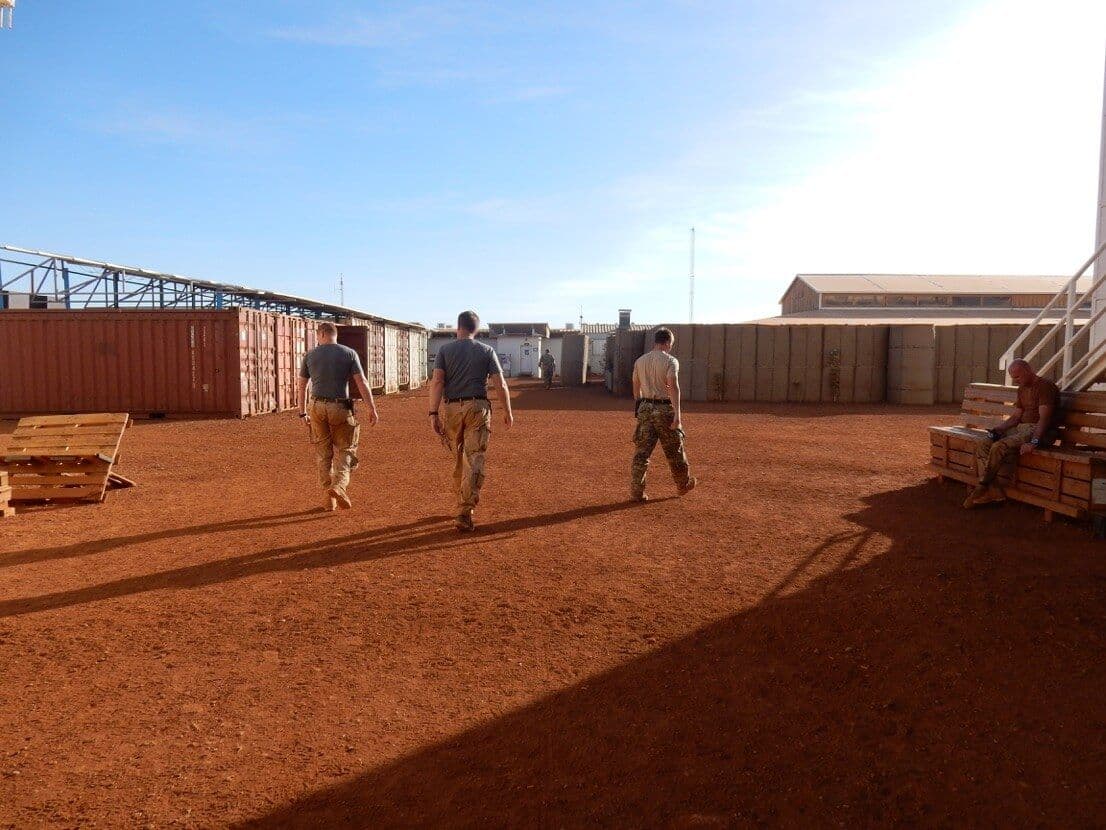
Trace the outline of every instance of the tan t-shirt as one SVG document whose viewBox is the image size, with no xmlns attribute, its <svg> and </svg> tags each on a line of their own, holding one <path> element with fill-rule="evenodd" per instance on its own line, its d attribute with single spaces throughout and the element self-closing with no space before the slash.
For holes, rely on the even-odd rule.
<svg viewBox="0 0 1106 830">
<path fill-rule="evenodd" d="M 640 398 L 648 398 L 661 399 L 670 397 L 666 384 L 666 378 L 678 375 L 679 365 L 678 360 L 670 354 L 660 350 L 652 350 L 637 359 L 634 364 L 633 377 L 640 385 Z"/>
<path fill-rule="evenodd" d="M 1039 407 L 1044 406 L 1051 406 L 1056 407 L 1060 401 L 1059 389 L 1056 384 L 1049 380 L 1038 376 L 1031 385 L 1018 387 L 1016 407 L 1022 410 L 1021 424 L 1036 424 L 1039 419 Z M 1055 422 L 1055 413 L 1053 418 Z"/>
</svg>

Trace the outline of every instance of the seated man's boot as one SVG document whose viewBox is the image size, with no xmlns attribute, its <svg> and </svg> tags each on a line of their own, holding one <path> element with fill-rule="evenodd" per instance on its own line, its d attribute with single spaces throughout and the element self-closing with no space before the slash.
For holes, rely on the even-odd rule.
<svg viewBox="0 0 1106 830">
<path fill-rule="evenodd" d="M 988 485 L 980 483 L 974 488 L 963 503 L 964 509 L 969 509 L 977 505 L 987 492 L 989 488 Z"/>
</svg>

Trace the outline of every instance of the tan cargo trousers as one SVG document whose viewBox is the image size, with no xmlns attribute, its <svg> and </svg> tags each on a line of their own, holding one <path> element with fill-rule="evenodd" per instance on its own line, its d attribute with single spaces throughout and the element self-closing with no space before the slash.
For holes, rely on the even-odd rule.
<svg viewBox="0 0 1106 830">
<path fill-rule="evenodd" d="M 491 419 L 491 404 L 484 399 L 443 404 L 443 417 L 445 433 L 454 457 L 454 486 L 460 512 L 471 514 L 477 505 L 485 476 L 485 454 L 489 443 Z"/>
<path fill-rule="evenodd" d="M 312 400 L 309 410 L 312 438 L 316 454 L 320 484 L 324 490 L 332 488 L 344 494 L 348 486 L 351 472 L 358 464 L 356 453 L 359 437 L 359 426 L 353 412 L 341 403 L 326 401 Z"/>
<path fill-rule="evenodd" d="M 1032 436 L 1037 424 L 1019 424 L 1006 431 L 1002 438 L 994 442 L 989 437 L 976 445 L 976 456 L 977 468 L 981 484 L 990 485 L 995 480 L 1003 463 L 1019 450 L 1020 446 L 1028 441 Z"/>
</svg>

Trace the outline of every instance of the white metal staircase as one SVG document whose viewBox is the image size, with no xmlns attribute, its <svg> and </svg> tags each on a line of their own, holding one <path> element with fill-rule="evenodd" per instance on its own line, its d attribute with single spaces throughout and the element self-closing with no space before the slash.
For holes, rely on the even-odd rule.
<svg viewBox="0 0 1106 830">
<path fill-rule="evenodd" d="M 1045 322 L 1047 330 L 1036 344 L 1021 356 L 1032 364 L 1037 374 L 1054 378 L 1063 391 L 1081 391 L 1101 380 L 1106 373 L 1106 337 L 1096 343 L 1091 337 L 1091 331 L 1096 322 L 1106 316 L 1106 302 L 1077 328 L 1076 323 L 1076 312 L 1106 281 L 1106 268 L 1101 269 L 1101 273 L 1084 292 L 1078 292 L 1077 283 L 1106 251 L 1106 240 L 1041 311 L 1000 358 L 999 368 L 1005 371 L 1018 355 L 1018 351 L 1049 314 L 1061 308 L 1065 311 L 1058 319 Z M 1056 353 L 1040 367 L 1033 363 L 1034 358 L 1050 341 L 1059 344 Z M 1087 340 L 1087 353 L 1077 360 L 1073 360 L 1074 348 L 1082 338 Z"/>
</svg>

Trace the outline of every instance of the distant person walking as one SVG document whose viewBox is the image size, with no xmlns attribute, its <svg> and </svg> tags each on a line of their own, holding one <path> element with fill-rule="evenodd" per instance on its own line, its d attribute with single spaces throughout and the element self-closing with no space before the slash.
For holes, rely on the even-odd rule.
<svg viewBox="0 0 1106 830">
<path fill-rule="evenodd" d="M 633 369 L 632 387 L 635 400 L 636 427 L 634 437 L 635 450 L 631 468 L 631 500 L 641 502 L 648 501 L 645 491 L 646 475 L 650 457 L 659 440 L 665 454 L 680 495 L 684 495 L 696 486 L 697 479 L 691 476 L 684 446 L 684 435 L 681 418 L 681 393 L 678 380 L 679 363 L 670 352 L 674 343 L 674 335 L 668 328 L 661 328 L 655 331 L 653 349 L 636 360 Z"/>
<path fill-rule="evenodd" d="M 299 373 L 297 399 L 300 403 L 300 417 L 308 422 L 316 454 L 320 484 L 326 492 L 325 508 L 331 512 L 338 506 L 347 509 L 352 506 L 347 491 L 351 473 L 358 463 L 356 452 L 359 439 L 359 427 L 349 393 L 349 382 L 354 382 L 370 409 L 369 424 L 376 425 L 379 418 L 371 390 L 366 383 L 359 357 L 352 349 L 337 343 L 337 327 L 331 322 L 320 322 L 317 328 L 318 345 L 304 356 Z"/>
<path fill-rule="evenodd" d="M 473 311 L 464 311 L 458 317 L 456 340 L 442 346 L 437 353 L 429 394 L 429 414 L 434 432 L 446 438 L 454 458 L 454 486 L 458 502 L 457 529 L 470 532 L 475 528 L 473 516 L 485 478 L 485 455 L 489 442 L 491 423 L 491 405 L 487 395 L 488 379 L 492 379 L 504 411 L 502 420 L 508 430 L 514 422 L 508 387 L 497 355 L 492 347 L 475 339 L 480 317 Z"/>
<path fill-rule="evenodd" d="M 546 389 L 551 388 L 556 367 L 556 361 L 550 350 L 546 349 L 539 361 L 539 367 Z"/>
</svg>

